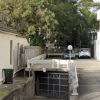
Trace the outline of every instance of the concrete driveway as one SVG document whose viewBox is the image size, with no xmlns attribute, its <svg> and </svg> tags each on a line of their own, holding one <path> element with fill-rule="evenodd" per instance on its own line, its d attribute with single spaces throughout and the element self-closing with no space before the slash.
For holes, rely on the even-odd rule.
<svg viewBox="0 0 100 100">
<path fill-rule="evenodd" d="M 92 59 L 73 59 L 77 69 L 78 73 L 79 84 L 78 91 L 79 95 L 77 96 L 72 96 L 71 95 L 70 100 L 100 100 L 100 61 L 94 60 L 96 59 L 90 58 Z M 47 59 L 51 59 L 52 58 L 53 59 L 63 59 L 59 57 L 53 58 L 51 56 L 51 58 L 47 58 Z M 66 60 L 68 60 L 67 58 Z"/>
<path fill-rule="evenodd" d="M 83 71 L 94 71 L 92 72 L 96 71 L 100 71 L 100 61 L 98 61 L 92 58 L 91 59 L 87 58 L 83 58 L 79 59 L 78 58 L 76 59 L 71 59 L 75 61 L 74 62 L 76 66 L 77 69 L 78 67 L 78 72 L 80 69 L 81 73 Z M 48 59 L 48 60 L 53 59 L 57 59 L 66 60 L 70 60 L 68 59 L 63 59 L 60 57 L 47 57 L 46 60 Z"/>
<path fill-rule="evenodd" d="M 92 71 L 90 72 L 96 72 L 94 71 L 100 72 L 100 61 L 98 61 L 94 59 L 75 59 L 74 62 L 76 66 L 77 69 L 78 67 L 78 70 L 82 71 L 80 72 L 84 71 L 82 72 L 86 71 L 84 72 L 88 71 L 86 72 L 90 71 L 88 72 Z"/>
<path fill-rule="evenodd" d="M 79 95 L 77 96 L 71 96 L 71 100 L 100 100 L 100 62 L 94 59 L 78 59 L 74 60 L 74 61 L 78 71 L 78 75 L 79 83 L 78 91 Z"/>
</svg>

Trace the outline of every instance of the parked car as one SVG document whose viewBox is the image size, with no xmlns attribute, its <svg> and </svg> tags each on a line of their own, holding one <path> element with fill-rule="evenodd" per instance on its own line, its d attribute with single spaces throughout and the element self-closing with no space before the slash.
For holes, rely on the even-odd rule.
<svg viewBox="0 0 100 100">
<path fill-rule="evenodd" d="M 79 58 L 84 57 L 92 58 L 91 57 L 90 49 L 88 48 L 81 48 L 79 51 Z"/>
<path fill-rule="evenodd" d="M 65 50 L 63 53 L 63 58 L 69 58 L 70 57 L 69 50 Z M 71 50 L 71 58 L 75 58 L 74 59 L 76 58 L 74 50 Z"/>
</svg>

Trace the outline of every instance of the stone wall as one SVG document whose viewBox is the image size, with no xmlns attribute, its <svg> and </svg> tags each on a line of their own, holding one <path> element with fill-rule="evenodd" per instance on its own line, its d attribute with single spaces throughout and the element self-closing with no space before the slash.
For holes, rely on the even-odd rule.
<svg viewBox="0 0 100 100">
<path fill-rule="evenodd" d="M 35 95 L 35 84 L 34 79 L 35 81 L 35 76 L 34 74 L 31 78 L 21 85 L 21 88 L 17 88 L 11 91 L 8 95 L 1 99 L 2 100 L 27 100 L 33 98 Z"/>
</svg>

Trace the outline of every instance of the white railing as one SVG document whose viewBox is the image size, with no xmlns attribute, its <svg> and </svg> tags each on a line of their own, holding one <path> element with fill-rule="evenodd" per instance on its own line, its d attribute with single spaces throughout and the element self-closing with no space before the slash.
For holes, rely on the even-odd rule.
<svg viewBox="0 0 100 100">
<path fill-rule="evenodd" d="M 63 66 L 65 63 L 66 67 L 66 68 L 68 72 L 70 68 L 70 79 L 72 80 L 72 85 L 71 83 L 72 89 L 72 94 L 70 95 L 78 95 L 77 91 L 78 85 L 78 79 L 76 67 L 73 61 L 70 61 L 70 67 L 69 69 L 68 63 L 69 65 L 69 60 L 61 60 L 57 59 L 47 60 L 37 60 L 33 58 L 32 59 L 28 59 L 27 62 L 27 68 L 31 69 L 29 68 L 31 68 L 30 65 L 39 64 L 51 64 L 51 68 L 63 68 L 59 66 L 62 64 Z M 46 68 L 42 68 L 43 70 L 44 73 L 46 69 Z M 56 67 L 55 65 L 56 63 Z"/>
<path fill-rule="evenodd" d="M 71 61 L 70 64 L 70 73 L 71 77 L 70 77 L 72 81 L 71 87 L 72 85 L 72 91 L 71 95 L 78 95 L 77 91 L 78 85 L 79 87 L 78 83 L 78 79 L 76 67 L 73 61 Z"/>
<path fill-rule="evenodd" d="M 63 64 L 64 65 L 65 64 L 67 69 L 69 69 L 68 66 L 68 60 L 61 60 L 57 59 L 47 60 L 38 60 L 31 58 L 33 59 L 27 59 L 27 68 L 30 68 L 31 65 L 38 64 L 51 64 L 51 68 L 55 68 L 55 63 L 57 66 L 56 68 L 60 68 L 60 65 Z"/>
</svg>

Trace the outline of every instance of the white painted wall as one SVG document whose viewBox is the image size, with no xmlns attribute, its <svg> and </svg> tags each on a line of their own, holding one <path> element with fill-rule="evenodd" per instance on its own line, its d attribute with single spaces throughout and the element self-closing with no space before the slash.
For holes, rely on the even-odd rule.
<svg viewBox="0 0 100 100">
<path fill-rule="evenodd" d="M 94 41 L 94 58 L 99 61 L 100 61 L 100 28 L 98 33 L 97 31 L 97 40 Z M 100 21 L 100 10 L 98 10 L 97 15 L 97 20 Z M 99 21 L 99 23 L 100 23 L 100 22 Z"/>
<path fill-rule="evenodd" d="M 97 32 L 97 40 L 100 40 L 100 32 Z"/>
<path fill-rule="evenodd" d="M 97 13 L 97 20 L 100 20 L 100 10 L 98 10 Z"/>
<path fill-rule="evenodd" d="M 36 57 L 37 56 L 43 54 L 43 48 L 42 48 L 39 46 L 29 46 L 29 44 L 26 38 L 24 38 L 16 36 L 16 34 L 2 31 L 0 31 L 0 84 L 2 80 L 2 69 L 5 68 L 12 68 L 14 69 L 14 73 L 15 73 L 24 67 L 24 64 L 26 64 L 26 60 L 30 58 Z M 13 42 L 12 57 L 12 64 L 10 64 L 10 40 L 14 41 Z M 25 47 L 25 54 L 20 53 L 20 48 L 23 44 L 23 47 Z M 19 51 L 17 45 L 19 42 Z"/>
<path fill-rule="evenodd" d="M 16 38 L 13 43 L 13 63 L 14 73 L 18 71 L 19 69 L 23 68 L 24 60 L 24 54 L 22 54 L 20 53 L 20 49 L 21 45 L 25 46 L 29 46 L 29 44 L 26 38 L 24 38 L 16 37 Z M 17 44 L 18 42 L 19 44 L 19 59 L 18 57 Z M 19 61 L 19 65 L 17 62 Z M 18 61 L 17 60 L 18 58 Z"/>
<path fill-rule="evenodd" d="M 100 61 L 100 40 L 95 40 L 94 43 L 94 58 L 99 61 Z"/>
<path fill-rule="evenodd" d="M 26 38 L 17 37 L 16 34 L 13 34 L 8 32 L 0 31 L 0 82 L 2 79 L 2 69 L 5 68 L 14 68 L 14 73 L 18 71 L 18 70 L 22 68 L 20 67 L 23 67 L 21 62 L 19 65 L 18 67 L 17 65 L 17 43 L 19 43 L 19 48 L 23 43 L 23 46 L 28 46 L 29 44 Z M 13 42 L 13 46 L 12 57 L 12 64 L 10 64 L 10 40 L 14 41 Z M 18 60 L 23 61 L 23 55 L 22 54 L 18 54 L 20 55 L 20 59 Z"/>
</svg>

